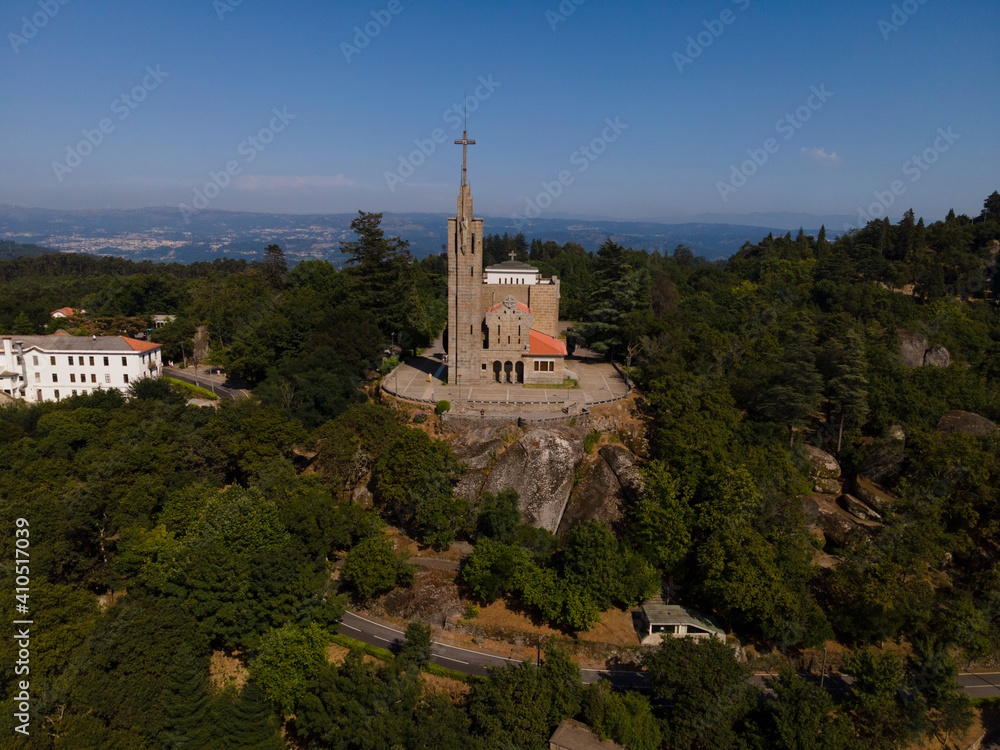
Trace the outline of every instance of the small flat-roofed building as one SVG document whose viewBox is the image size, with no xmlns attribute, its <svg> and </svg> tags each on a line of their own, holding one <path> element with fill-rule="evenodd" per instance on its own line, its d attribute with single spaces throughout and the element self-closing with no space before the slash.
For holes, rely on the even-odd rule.
<svg viewBox="0 0 1000 750">
<path fill-rule="evenodd" d="M 680 605 L 669 605 L 654 603 L 647 603 L 642 606 L 641 617 L 645 632 L 640 634 L 642 645 L 658 645 L 664 637 L 684 638 L 689 637 L 697 639 L 712 638 L 725 642 L 726 638 L 725 633 L 713 619 L 706 615 Z"/>
<path fill-rule="evenodd" d="M 572 719 L 566 719 L 561 722 L 550 739 L 549 750 L 623 750 L 622 746 L 610 740 L 601 741 L 587 725 Z"/>
</svg>

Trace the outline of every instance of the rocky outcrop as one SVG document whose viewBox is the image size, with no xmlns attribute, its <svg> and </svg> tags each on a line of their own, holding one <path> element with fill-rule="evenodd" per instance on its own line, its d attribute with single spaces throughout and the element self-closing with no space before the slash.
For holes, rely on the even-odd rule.
<svg viewBox="0 0 1000 750">
<path fill-rule="evenodd" d="M 888 436 L 893 439 L 898 441 L 905 442 L 906 436 L 904 429 L 899 425 L 893 425 L 888 428 Z"/>
<path fill-rule="evenodd" d="M 937 424 L 937 430 L 945 434 L 956 432 L 976 436 L 995 434 L 1000 431 L 995 423 L 977 414 L 969 412 L 955 410 L 945 413 Z"/>
<path fill-rule="evenodd" d="M 924 356 L 928 348 L 928 341 L 926 336 L 901 330 L 898 333 L 899 338 L 900 354 L 904 365 L 911 368 L 915 368 L 923 366 L 924 362 Z"/>
<path fill-rule="evenodd" d="M 834 503 L 828 499 L 820 499 L 813 497 L 804 499 L 804 508 L 806 516 L 822 533 L 825 540 L 831 545 L 837 547 L 843 547 L 863 533 L 863 528 L 859 522 L 841 509 Z"/>
<path fill-rule="evenodd" d="M 524 523 L 553 532 L 557 531 L 573 486 L 575 472 L 583 458 L 583 441 L 586 431 L 577 427 L 555 430 L 543 429 L 530 431 L 498 456 L 481 489 L 495 495 L 506 489 L 515 489 L 520 497 L 520 508 Z"/>
<path fill-rule="evenodd" d="M 880 514 L 885 512 L 897 499 L 870 480 L 862 477 L 857 477 L 854 482 L 854 495 Z"/>
<path fill-rule="evenodd" d="M 813 497 L 804 499 L 804 507 L 806 515 L 822 533 L 829 545 L 836 547 L 844 547 L 854 540 L 859 538 L 868 533 L 868 527 L 860 521 L 846 512 L 830 499 Z"/>
<path fill-rule="evenodd" d="M 374 506 L 374 500 L 372 492 L 367 485 L 360 485 L 353 490 L 352 497 L 352 501 L 363 508 L 371 510 Z"/>
<path fill-rule="evenodd" d="M 859 499 L 849 494 L 842 494 L 837 501 L 838 505 L 846 511 L 857 518 L 867 521 L 881 522 L 881 516 L 875 511 Z"/>
<path fill-rule="evenodd" d="M 806 445 L 805 448 L 806 456 L 811 465 L 811 476 L 814 478 L 827 478 L 836 479 L 841 476 L 841 469 L 839 464 L 835 458 L 830 454 L 814 446 Z"/>
<path fill-rule="evenodd" d="M 599 455 L 606 461 L 616 478 L 627 501 L 634 502 L 640 499 L 644 486 L 644 481 L 638 466 L 637 458 L 631 451 L 624 447 L 616 445 L 605 445 L 599 451 Z"/>
<path fill-rule="evenodd" d="M 589 520 L 599 520 L 612 526 L 617 525 L 623 518 L 624 491 L 615 472 L 601 454 L 585 462 L 579 482 L 573 489 L 558 529 L 557 534 L 560 538 L 573 528 Z"/>
<path fill-rule="evenodd" d="M 451 447 L 459 461 L 470 469 L 481 470 L 486 470 L 503 450 L 504 442 L 504 434 L 512 429 L 508 426 L 501 427 L 490 427 L 467 430 L 460 433 L 451 441 Z"/>
<path fill-rule="evenodd" d="M 835 479 L 819 477 L 821 478 L 814 478 L 813 483 L 814 491 L 818 493 L 836 495 L 840 493 L 842 489 L 841 481 Z"/>
<path fill-rule="evenodd" d="M 925 352 L 923 362 L 924 366 L 947 367 L 951 364 L 950 353 L 944 346 L 936 345 Z"/>
<path fill-rule="evenodd" d="M 904 365 L 911 368 L 926 366 L 947 367 L 951 364 L 950 353 L 944 346 L 938 345 L 930 347 L 926 335 L 900 330 L 898 331 L 900 354 Z"/>
</svg>

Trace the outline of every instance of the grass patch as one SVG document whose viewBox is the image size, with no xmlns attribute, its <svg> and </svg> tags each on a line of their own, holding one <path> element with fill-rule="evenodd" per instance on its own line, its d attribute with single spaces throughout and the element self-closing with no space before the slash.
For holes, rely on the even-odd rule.
<svg viewBox="0 0 1000 750">
<path fill-rule="evenodd" d="M 161 378 L 172 385 L 181 389 L 192 397 L 202 398 L 210 400 L 217 400 L 218 396 L 210 390 L 170 377 L 164 376 Z"/>
<path fill-rule="evenodd" d="M 385 662 L 393 662 L 396 658 L 394 653 L 387 649 L 371 645 L 342 634 L 337 633 L 330 636 L 334 644 L 353 650 L 359 650 L 366 654 Z M 423 671 L 433 675 L 462 682 L 471 685 L 484 679 L 474 675 L 470 675 L 435 664 L 430 663 L 425 666 Z"/>
<path fill-rule="evenodd" d="M 579 387 L 578 380 L 567 377 L 563 379 L 562 383 L 556 384 L 524 384 L 523 388 L 544 389 L 574 389 Z"/>
</svg>

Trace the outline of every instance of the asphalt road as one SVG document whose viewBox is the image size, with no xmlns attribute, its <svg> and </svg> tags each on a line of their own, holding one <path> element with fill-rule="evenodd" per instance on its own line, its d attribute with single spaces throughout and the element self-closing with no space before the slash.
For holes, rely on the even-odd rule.
<svg viewBox="0 0 1000 750">
<path fill-rule="evenodd" d="M 517 663 L 521 660 L 499 656 L 436 642 L 432 642 L 432 662 L 463 673 L 481 676 L 486 676 L 486 666 L 501 666 L 512 663 Z M 385 648 L 391 648 L 404 642 L 405 637 L 402 631 L 379 623 L 349 611 L 342 617 L 341 624 L 343 634 L 369 644 Z M 623 688 L 641 689 L 646 683 L 645 675 L 637 672 L 587 669 L 581 669 L 584 683 L 596 682 L 601 679 L 606 679 Z"/>
<path fill-rule="evenodd" d="M 467 674 L 486 676 L 486 666 L 499 666 L 520 661 L 509 657 L 504 657 L 432 641 L 432 662 Z M 392 648 L 405 642 L 404 632 L 348 611 L 341 620 L 342 632 L 346 635 L 369 644 L 385 648 Z M 610 681 L 615 687 L 641 690 L 648 687 L 648 679 L 644 673 L 628 670 L 611 670 L 581 669 L 584 683 L 593 683 L 602 679 Z M 958 675 L 958 682 L 972 698 L 993 697 L 1000 696 L 1000 672 L 986 673 L 963 673 Z M 828 675 L 825 685 L 832 690 L 843 690 L 851 683 L 850 676 Z M 765 688 L 765 675 L 755 674 L 750 681 Z M 818 677 L 812 676 L 811 680 L 818 683 Z"/>
<path fill-rule="evenodd" d="M 235 400 L 248 397 L 249 395 L 247 391 L 239 389 L 226 387 L 215 380 L 203 374 L 199 374 L 196 378 L 186 370 L 164 366 L 163 369 L 163 375 L 174 378 L 193 385 L 197 385 L 212 391 L 221 397 Z"/>
</svg>

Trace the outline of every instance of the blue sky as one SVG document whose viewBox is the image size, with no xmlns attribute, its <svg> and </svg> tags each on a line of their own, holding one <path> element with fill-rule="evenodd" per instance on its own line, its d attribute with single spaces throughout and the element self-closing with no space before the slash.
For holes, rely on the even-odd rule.
<svg viewBox="0 0 1000 750">
<path fill-rule="evenodd" d="M 933 221 L 950 209 L 977 215 L 986 196 L 1000 187 L 1000 46 L 1000 7 L 994 0 L 875 2 L 613 2 L 606 0 L 440 2 L 405 0 L 365 2 L 182 0 L 156 4 L 106 0 L 7 0 L 0 11 L 0 97 L 8 112 L 0 123 L 0 202 L 54 208 L 125 208 L 202 203 L 217 209 L 305 213 L 453 211 L 461 167 L 459 111 L 469 96 L 469 175 L 478 214 L 504 216 L 538 210 L 543 215 L 681 220 L 696 214 L 783 211 L 858 215 L 859 209 L 897 216 L 908 206 Z"/>
</svg>

